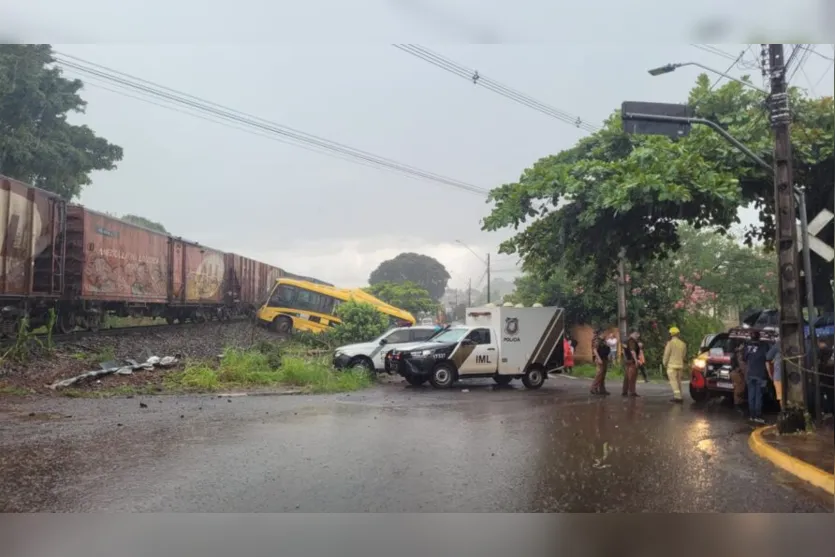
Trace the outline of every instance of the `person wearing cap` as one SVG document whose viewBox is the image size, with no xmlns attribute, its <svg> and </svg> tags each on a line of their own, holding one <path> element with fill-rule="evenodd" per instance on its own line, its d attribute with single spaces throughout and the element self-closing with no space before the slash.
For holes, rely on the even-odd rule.
<svg viewBox="0 0 835 557">
<path fill-rule="evenodd" d="M 680 331 L 675 325 L 668 330 L 672 338 L 666 344 L 663 357 L 663 365 L 666 370 L 671 387 L 673 391 L 673 398 L 670 402 L 677 403 L 682 403 L 683 401 L 681 390 L 681 375 L 685 365 L 687 349 L 686 343 L 680 339 Z"/>
</svg>

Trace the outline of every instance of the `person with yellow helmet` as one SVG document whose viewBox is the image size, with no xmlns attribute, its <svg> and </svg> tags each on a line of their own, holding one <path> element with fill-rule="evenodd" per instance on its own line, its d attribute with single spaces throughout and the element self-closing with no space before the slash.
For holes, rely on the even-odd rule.
<svg viewBox="0 0 835 557">
<path fill-rule="evenodd" d="M 679 403 L 683 402 L 681 390 L 681 375 L 685 366 L 687 350 L 686 343 L 680 339 L 680 330 L 675 325 L 668 330 L 672 338 L 666 344 L 663 357 L 663 365 L 666 370 L 673 392 L 673 398 L 670 402 Z"/>
</svg>

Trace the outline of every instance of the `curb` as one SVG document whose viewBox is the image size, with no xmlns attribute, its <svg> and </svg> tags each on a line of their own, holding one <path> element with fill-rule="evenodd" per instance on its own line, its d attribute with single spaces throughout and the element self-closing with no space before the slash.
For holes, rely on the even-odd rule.
<svg viewBox="0 0 835 557">
<path fill-rule="evenodd" d="M 776 466 L 793 475 L 825 491 L 831 495 L 835 495 L 835 475 L 829 473 L 790 455 L 770 445 L 763 437 L 763 432 L 775 429 L 775 426 L 766 426 L 754 430 L 749 437 L 749 447 L 759 456 L 769 461 Z"/>
</svg>

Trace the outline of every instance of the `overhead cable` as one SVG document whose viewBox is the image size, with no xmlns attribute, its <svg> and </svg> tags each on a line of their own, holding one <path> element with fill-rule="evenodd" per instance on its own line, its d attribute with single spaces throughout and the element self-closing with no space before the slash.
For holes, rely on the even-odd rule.
<svg viewBox="0 0 835 557">
<path fill-rule="evenodd" d="M 121 89 L 137 92 L 144 97 L 150 97 L 210 116 L 217 123 L 217 119 L 227 123 L 242 125 L 249 129 L 264 133 L 283 139 L 286 143 L 312 149 L 316 152 L 333 155 L 356 162 L 439 183 L 465 191 L 487 196 L 488 190 L 477 186 L 370 153 L 347 145 L 298 130 L 249 114 L 122 72 L 66 54 L 55 53 L 55 61 L 63 68 L 75 71 L 85 76 L 115 85 Z"/>
<path fill-rule="evenodd" d="M 409 44 L 394 44 L 393 46 L 400 50 L 474 83 L 514 101 L 573 126 L 591 133 L 599 131 L 599 127 L 584 121 L 580 117 L 572 115 L 535 99 L 526 94 L 511 88 L 487 77 L 474 70 L 419 45 Z"/>
</svg>

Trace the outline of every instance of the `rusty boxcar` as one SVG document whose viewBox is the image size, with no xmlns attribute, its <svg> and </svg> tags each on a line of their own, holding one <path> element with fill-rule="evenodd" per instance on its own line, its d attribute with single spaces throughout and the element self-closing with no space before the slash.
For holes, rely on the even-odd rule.
<svg viewBox="0 0 835 557">
<path fill-rule="evenodd" d="M 254 313 L 266 299 L 275 280 L 281 276 L 281 269 L 237 254 L 226 253 L 226 285 L 227 305 L 233 308 L 236 314 L 254 315 Z"/>
<path fill-rule="evenodd" d="M 63 255 L 65 244 L 63 227 L 66 211 L 66 202 L 58 196 L 4 176 L 0 174 L 0 309 L 0 327 L 3 333 L 14 331 L 22 317 L 28 314 L 31 325 L 36 327 L 46 323 L 49 318 L 50 300 L 61 297 L 64 282 Z"/>
<path fill-rule="evenodd" d="M 70 330 L 76 325 L 95 329 L 104 314 L 111 312 L 121 316 L 136 315 L 164 316 L 168 301 L 169 247 L 168 235 L 78 206 L 70 205 L 67 210 L 67 248 L 66 252 L 67 284 L 67 299 L 58 323 L 61 330 Z"/>
<path fill-rule="evenodd" d="M 26 316 L 31 328 L 47 324 L 56 316 L 57 329 L 66 333 L 78 326 L 97 329 L 106 315 L 164 317 L 170 323 L 188 320 L 199 321 L 255 312 L 264 301 L 278 278 L 293 277 L 328 285 L 323 281 L 290 273 L 280 268 L 235 254 L 225 253 L 69 203 L 56 195 L 0 175 L 0 335 L 13 334 Z"/>
</svg>

